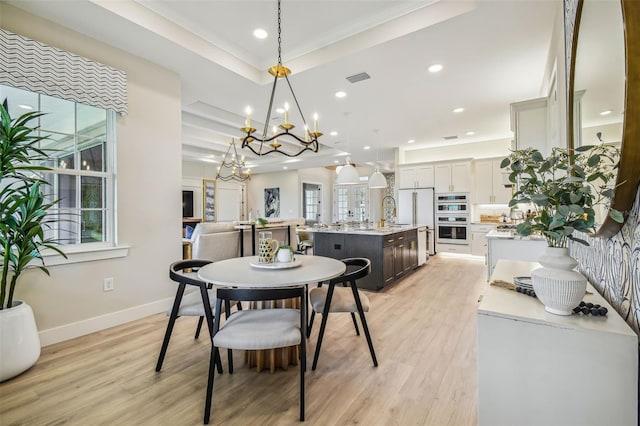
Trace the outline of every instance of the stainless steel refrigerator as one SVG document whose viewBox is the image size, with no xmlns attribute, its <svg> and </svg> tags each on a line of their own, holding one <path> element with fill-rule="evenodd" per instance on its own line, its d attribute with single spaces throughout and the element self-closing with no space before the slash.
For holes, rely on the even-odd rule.
<svg viewBox="0 0 640 426">
<path fill-rule="evenodd" d="M 421 225 L 426 226 L 431 231 L 428 236 L 433 236 L 435 227 L 435 195 L 434 188 L 414 188 L 410 189 L 398 189 L 398 208 L 397 206 L 398 222 L 402 224 Z M 428 238 L 427 245 L 428 254 L 435 254 L 435 238 Z"/>
</svg>

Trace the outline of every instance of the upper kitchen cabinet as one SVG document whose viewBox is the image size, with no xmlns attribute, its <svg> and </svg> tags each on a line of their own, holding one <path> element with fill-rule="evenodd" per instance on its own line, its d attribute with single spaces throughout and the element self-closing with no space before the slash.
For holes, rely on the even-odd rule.
<svg viewBox="0 0 640 426">
<path fill-rule="evenodd" d="M 549 131 L 548 126 L 548 98 L 539 98 L 510 104 L 511 116 L 511 129 L 514 133 L 516 149 L 534 148 L 539 150 L 545 157 L 549 155 L 550 151 L 548 140 L 548 135 Z"/>
<path fill-rule="evenodd" d="M 431 164 L 427 165 L 413 166 L 399 168 L 398 173 L 398 189 L 411 188 L 415 188 L 434 187 L 434 166 Z"/>
<path fill-rule="evenodd" d="M 476 204 L 508 204 L 511 198 L 511 187 L 504 187 L 504 181 L 503 170 L 499 167 L 503 157 L 497 158 L 477 160 L 474 163 L 474 188 L 472 200 Z"/>
<path fill-rule="evenodd" d="M 471 161 L 460 161 L 462 162 L 441 163 L 434 165 L 434 185 L 436 193 L 461 192 L 471 192 Z"/>
</svg>

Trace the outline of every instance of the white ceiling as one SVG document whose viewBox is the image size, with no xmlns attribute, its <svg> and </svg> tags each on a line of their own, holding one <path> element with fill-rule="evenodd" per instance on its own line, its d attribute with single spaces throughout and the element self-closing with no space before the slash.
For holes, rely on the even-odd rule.
<svg viewBox="0 0 640 426">
<path fill-rule="evenodd" d="M 308 123 L 317 111 L 322 145 L 318 154 L 306 153 L 287 165 L 291 168 L 332 165 L 349 150 L 354 163 L 361 165 L 379 160 L 386 169 L 393 165 L 395 147 L 414 148 L 464 142 L 479 142 L 513 137 L 509 122 L 509 103 L 540 96 L 552 30 L 562 0 L 439 0 L 431 1 L 373 0 L 283 0 L 282 5 L 282 57 L 284 65 L 292 69 L 290 80 Z M 12 1 L 8 3 L 164 66 L 182 75 L 183 134 L 183 159 L 197 161 L 220 161 L 232 137 L 241 138 L 246 105 L 253 107 L 253 126 L 261 130 L 266 115 L 272 79 L 265 69 L 277 63 L 277 2 L 273 0 L 172 0 Z M 276 154 L 258 158 L 243 151 L 257 173 L 281 169 L 287 158 Z M 284 80 L 278 83 L 277 103 L 281 105 L 289 94 Z M 372 78 L 352 85 L 345 77 L 364 72 Z M 253 38 L 252 31 L 260 26 L 270 34 L 264 41 Z M 445 66 L 441 73 L 431 74 L 426 69 L 435 62 Z M 338 100 L 333 94 L 342 89 L 348 95 Z M 301 129 L 301 120 L 292 113 L 291 121 Z M 453 107 L 465 107 L 463 113 L 452 114 Z M 446 136 L 458 136 L 456 141 L 444 141 Z M 472 137 L 464 134 L 469 130 L 476 132 Z M 283 118 L 275 113 L 277 124 Z"/>
</svg>

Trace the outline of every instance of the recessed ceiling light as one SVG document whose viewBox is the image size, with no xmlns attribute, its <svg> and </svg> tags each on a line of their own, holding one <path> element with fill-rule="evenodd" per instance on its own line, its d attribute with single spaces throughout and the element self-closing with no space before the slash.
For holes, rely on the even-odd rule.
<svg viewBox="0 0 640 426">
<path fill-rule="evenodd" d="M 338 134 L 338 132 L 337 131 L 334 131 L 330 132 L 330 135 L 333 136 L 337 136 Z"/>
<path fill-rule="evenodd" d="M 427 69 L 432 73 L 436 73 L 442 70 L 443 68 L 444 67 L 440 64 L 433 64 Z"/>
<path fill-rule="evenodd" d="M 288 166 L 283 166 L 284 171 L 285 170 L 288 169 Z"/>
<path fill-rule="evenodd" d="M 370 148 L 370 146 L 364 146 L 363 149 L 365 150 L 369 150 Z"/>
<path fill-rule="evenodd" d="M 460 113 L 464 111 L 464 108 L 460 107 L 457 107 L 453 109 L 452 112 L 456 113 Z"/>
<path fill-rule="evenodd" d="M 475 134 L 475 131 L 468 131 L 465 133 L 467 136 L 471 136 Z"/>
<path fill-rule="evenodd" d="M 24 104 L 20 104 L 19 107 L 23 109 L 32 110 L 33 108 L 32 106 Z"/>
<path fill-rule="evenodd" d="M 339 160 L 334 160 L 334 164 L 338 164 L 339 162 Z"/>
<path fill-rule="evenodd" d="M 610 110 L 605 110 L 601 112 L 600 113 L 601 116 L 605 116 L 610 114 L 614 111 Z"/>
<path fill-rule="evenodd" d="M 342 98 L 346 97 L 346 92 L 342 91 L 337 91 L 335 94 L 336 97 L 338 98 Z"/>
<path fill-rule="evenodd" d="M 258 28 L 253 31 L 253 35 L 257 38 L 259 39 L 263 39 L 267 38 L 268 34 L 267 31 L 261 28 Z"/>
<path fill-rule="evenodd" d="M 415 142 L 415 140 L 413 139 L 409 140 L 406 142 L 410 144 Z"/>
</svg>

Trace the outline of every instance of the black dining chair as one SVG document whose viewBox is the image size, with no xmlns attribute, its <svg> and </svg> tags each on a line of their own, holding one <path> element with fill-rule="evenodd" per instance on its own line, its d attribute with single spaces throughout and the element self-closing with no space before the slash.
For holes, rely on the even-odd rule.
<svg viewBox="0 0 640 426">
<path fill-rule="evenodd" d="M 214 377 L 214 365 L 218 365 L 220 359 L 219 348 L 228 348 L 228 373 L 233 374 L 232 349 L 249 350 L 260 350 L 300 345 L 300 421 L 304 421 L 305 413 L 305 388 L 304 375 L 306 368 L 306 304 L 304 303 L 306 291 L 305 287 L 294 287 L 292 288 L 257 289 L 217 288 L 216 312 L 221 312 L 224 301 L 225 309 L 225 321 L 221 327 L 220 315 L 215 317 L 213 329 L 213 344 L 211 353 L 205 406 L 204 423 L 209 424 L 213 399 Z M 301 298 L 300 309 L 283 308 L 267 309 L 248 309 L 236 311 L 229 315 L 229 307 L 232 300 L 252 302 L 257 301 L 290 299 Z"/>
<path fill-rule="evenodd" d="M 215 314 L 215 307 L 216 303 L 214 290 L 208 288 L 206 283 L 198 279 L 197 274 L 198 269 L 213 262 L 207 260 L 192 259 L 177 261 L 171 264 L 169 270 L 170 279 L 178 283 L 178 287 L 174 301 L 171 308 L 167 312 L 169 320 L 156 366 L 155 371 L 160 371 L 164 360 L 174 326 L 177 319 L 182 316 L 199 316 L 198 324 L 194 338 L 198 339 L 202 326 L 203 320 L 206 319 L 210 336 L 213 329 L 213 321 Z M 199 290 L 185 295 L 187 286 L 193 286 Z M 222 372 L 222 366 L 219 362 L 217 371 Z"/>
<path fill-rule="evenodd" d="M 377 360 L 365 315 L 369 311 L 370 305 L 368 297 L 357 288 L 356 281 L 368 275 L 371 270 L 371 261 L 366 258 L 349 258 L 341 260 L 346 264 L 347 268 L 343 274 L 329 281 L 327 286 L 320 282 L 317 287 L 309 290 L 309 298 L 312 308 L 311 316 L 307 333 L 307 337 L 311 335 L 311 330 L 316 313 L 323 314 L 312 366 L 312 370 L 316 369 L 328 318 L 330 313 L 350 313 L 357 335 L 360 336 L 355 314 L 359 315 L 373 362 L 374 366 L 378 366 Z"/>
</svg>

